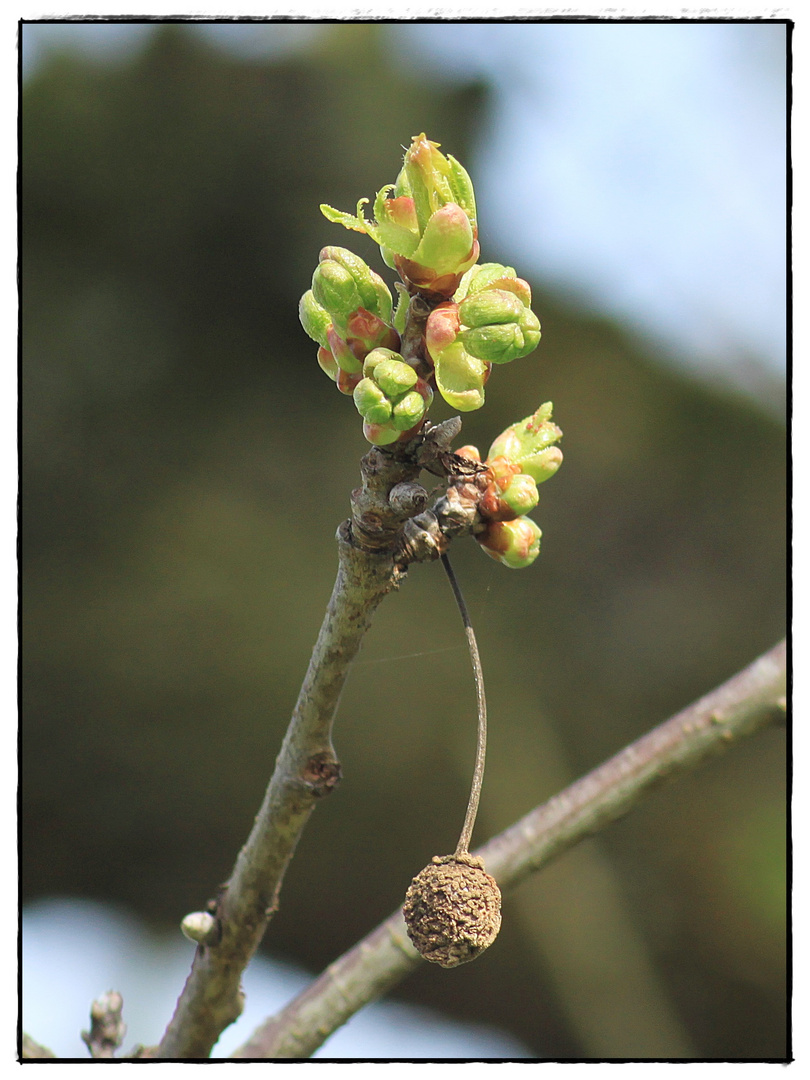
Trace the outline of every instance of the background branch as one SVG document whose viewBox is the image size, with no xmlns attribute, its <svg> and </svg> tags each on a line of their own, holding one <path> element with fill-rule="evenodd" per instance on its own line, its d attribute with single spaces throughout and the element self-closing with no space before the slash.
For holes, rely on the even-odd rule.
<svg viewBox="0 0 810 1080">
<path fill-rule="evenodd" d="M 786 704 L 786 644 L 784 640 L 717 689 L 657 727 L 519 821 L 477 851 L 503 890 L 512 887 L 584 838 L 624 814 L 665 779 L 695 767 L 710 756 L 726 751 L 737 741 L 785 718 Z M 232 1056 L 239 1058 L 307 1058 L 359 1009 L 389 991 L 423 961 L 408 939 L 400 908 L 355 947 L 331 964 L 311 986 L 265 1023 Z"/>
</svg>

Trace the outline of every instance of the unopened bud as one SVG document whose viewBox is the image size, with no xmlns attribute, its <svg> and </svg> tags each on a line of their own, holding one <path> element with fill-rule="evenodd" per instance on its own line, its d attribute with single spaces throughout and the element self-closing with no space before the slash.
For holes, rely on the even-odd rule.
<svg viewBox="0 0 810 1080">
<path fill-rule="evenodd" d="M 485 531 L 475 536 L 483 549 L 493 558 L 511 568 L 523 568 L 532 564 L 539 554 L 542 533 L 538 526 L 527 516 L 507 521 L 495 521 L 489 524 Z"/>
<path fill-rule="evenodd" d="M 308 336 L 323 346 L 327 346 L 327 334 L 332 324 L 332 318 L 326 310 L 316 299 L 312 290 L 308 290 L 301 298 L 299 305 L 299 317 L 302 325 Z"/>
<path fill-rule="evenodd" d="M 520 470 L 530 475 L 539 483 L 553 475 L 562 461 L 562 453 L 557 448 L 554 454 L 546 453 L 562 436 L 562 431 L 551 421 L 552 404 L 548 401 L 532 415 L 512 425 L 499 435 L 490 448 L 487 461 L 501 457 L 520 466 Z"/>
<path fill-rule="evenodd" d="M 210 912 L 191 912 L 181 922 L 182 933 L 190 940 L 202 945 L 214 943 L 218 935 L 218 925 L 216 919 Z"/>
<path fill-rule="evenodd" d="M 536 482 L 530 475 L 519 473 L 512 478 L 500 495 L 500 500 L 510 512 L 512 517 L 520 517 L 529 513 L 537 506 L 539 499 Z"/>
<path fill-rule="evenodd" d="M 466 326 L 472 328 L 494 324 L 508 323 L 518 321 L 524 310 L 524 306 L 514 294 L 498 289 L 491 288 L 481 292 L 477 292 L 460 303 L 459 308 L 459 320 Z"/>
<path fill-rule="evenodd" d="M 362 300 L 353 277 L 349 271 L 334 260 L 326 260 L 317 266 L 312 279 L 312 292 L 318 303 L 336 320 L 344 322 L 352 312 L 363 306 Z"/>
<path fill-rule="evenodd" d="M 407 394 L 394 405 L 391 420 L 394 426 L 401 431 L 407 431 L 414 427 L 423 417 L 429 404 L 422 395 L 416 391 L 412 391 Z"/>
<path fill-rule="evenodd" d="M 391 403 L 381 388 L 370 378 L 362 378 L 353 391 L 353 398 L 358 411 L 370 424 L 384 424 L 390 419 L 392 411 Z"/>
<path fill-rule="evenodd" d="M 408 364 L 392 357 L 378 362 L 372 371 L 374 379 L 384 392 L 391 397 L 397 397 L 411 390 L 416 383 L 418 378 L 416 371 Z"/>
<path fill-rule="evenodd" d="M 350 274 L 360 298 L 360 305 L 369 312 L 386 322 L 390 322 L 392 311 L 392 299 L 390 291 L 382 278 L 357 255 L 345 248 L 334 246 L 329 246 L 322 249 L 319 256 L 319 263 L 332 262 L 337 263 Z"/>
</svg>

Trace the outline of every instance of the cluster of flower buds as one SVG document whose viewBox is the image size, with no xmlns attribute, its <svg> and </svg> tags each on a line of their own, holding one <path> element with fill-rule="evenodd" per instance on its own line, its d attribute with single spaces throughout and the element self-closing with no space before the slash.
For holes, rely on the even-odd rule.
<svg viewBox="0 0 810 1080">
<path fill-rule="evenodd" d="M 300 320 L 307 334 L 318 343 L 318 362 L 343 393 L 350 396 L 363 376 L 363 363 L 369 352 L 379 347 L 394 349 L 399 347 L 400 339 L 392 321 L 392 296 L 386 284 L 362 259 L 346 249 L 338 247 L 326 247 L 320 252 L 319 263 L 312 277 L 312 288 L 304 294 L 299 305 Z"/>
<path fill-rule="evenodd" d="M 541 530 L 527 515 L 535 508 L 539 500 L 537 486 L 555 474 L 562 461 L 562 452 L 555 444 L 562 436 L 561 430 L 551 421 L 552 405 L 546 402 L 532 415 L 506 429 L 493 443 L 476 482 L 482 493 L 478 503 L 478 510 L 485 526 L 475 537 L 489 555 L 510 568 L 522 568 L 531 564 L 539 555 Z M 459 456 L 481 463 L 481 455 L 475 446 L 466 446 L 458 451 Z"/>
<path fill-rule="evenodd" d="M 378 347 L 368 353 L 363 364 L 362 377 L 355 387 L 353 393 L 355 404 L 364 421 L 364 435 L 373 445 L 386 445 L 409 437 L 421 423 L 434 395 L 427 382 L 418 376 L 413 367 L 405 362 L 400 354 L 388 348 Z"/>
<path fill-rule="evenodd" d="M 373 206 L 374 220 L 370 222 L 364 218 L 363 207 L 369 199 L 360 199 L 355 216 L 322 205 L 321 210 L 329 220 L 370 236 L 379 244 L 382 256 L 387 265 L 397 270 L 407 287 L 431 298 L 445 299 L 454 295 L 464 273 L 477 262 L 479 251 L 474 193 L 470 177 L 457 160 L 440 152 L 437 145 L 422 134 L 415 137 L 406 153 L 403 166 L 394 185 L 387 185 L 378 192 Z"/>
<path fill-rule="evenodd" d="M 484 386 L 494 364 L 504 364 L 526 355 L 536 347 L 540 339 L 540 323 L 531 309 L 531 290 L 527 282 L 517 277 L 513 268 L 494 263 L 473 266 L 464 276 L 452 300 L 441 303 L 431 312 L 427 322 L 425 339 L 427 351 L 434 367 L 437 388 L 448 403 L 462 411 L 475 411 L 484 404 Z"/>
<path fill-rule="evenodd" d="M 318 363 L 344 394 L 351 395 L 363 418 L 365 438 L 378 446 L 411 439 L 423 422 L 435 388 L 458 411 L 474 411 L 484 404 L 484 387 L 494 364 L 505 364 L 534 350 L 540 339 L 540 323 L 532 311 L 530 286 L 517 276 L 513 268 L 494 263 L 479 265 L 478 225 L 472 180 L 459 162 L 421 134 L 413 138 L 395 183 L 381 188 L 374 201 L 372 221 L 367 220 L 362 209 L 369 199 L 360 199 L 354 215 L 322 205 L 321 210 L 329 220 L 370 236 L 380 247 L 383 260 L 400 274 L 400 302 L 394 314 L 391 293 L 382 278 L 354 253 L 339 247 L 323 248 L 310 290 L 301 298 L 299 311 L 304 330 L 318 343 Z M 409 298 L 418 298 L 426 322 L 408 323 Z"/>
</svg>

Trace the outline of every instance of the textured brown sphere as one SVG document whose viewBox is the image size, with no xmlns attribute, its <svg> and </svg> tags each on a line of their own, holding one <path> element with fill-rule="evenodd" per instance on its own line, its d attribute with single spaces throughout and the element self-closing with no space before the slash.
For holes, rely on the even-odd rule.
<svg viewBox="0 0 810 1080">
<path fill-rule="evenodd" d="M 484 870 L 483 861 L 479 857 L 464 854 L 436 857 L 414 878 L 407 892 L 403 911 L 409 937 L 423 958 L 449 969 L 473 960 L 495 940 L 501 925 L 501 896 L 496 881 Z"/>
</svg>

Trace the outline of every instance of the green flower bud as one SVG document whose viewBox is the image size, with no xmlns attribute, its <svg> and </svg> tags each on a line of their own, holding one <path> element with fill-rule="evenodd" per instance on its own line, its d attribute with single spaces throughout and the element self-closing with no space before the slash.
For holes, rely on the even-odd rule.
<svg viewBox="0 0 810 1080">
<path fill-rule="evenodd" d="M 373 375 L 375 381 L 388 396 L 398 399 L 404 394 L 411 390 L 416 383 L 418 378 L 416 371 L 408 364 L 402 361 L 391 358 L 383 360 L 376 364 Z"/>
<path fill-rule="evenodd" d="M 363 378 L 354 389 L 353 396 L 356 407 L 365 420 L 373 424 L 384 424 L 391 418 L 392 406 L 382 389 L 370 378 Z"/>
<path fill-rule="evenodd" d="M 334 260 L 326 260 L 317 266 L 312 279 L 312 291 L 318 303 L 329 312 L 333 319 L 339 322 L 345 322 L 349 315 L 363 305 L 360 294 L 352 274 L 344 267 Z"/>
<path fill-rule="evenodd" d="M 328 312 L 317 301 L 312 290 L 308 290 L 301 298 L 299 305 L 299 317 L 302 325 L 307 335 L 323 347 L 327 347 L 327 334 L 332 324 L 332 319 Z"/>
<path fill-rule="evenodd" d="M 363 375 L 369 377 L 373 376 L 374 372 L 379 364 L 385 361 L 393 361 L 404 363 L 402 356 L 397 352 L 385 347 L 379 347 L 370 351 L 365 358 L 363 362 Z"/>
<path fill-rule="evenodd" d="M 500 283 L 505 279 L 514 279 L 517 275 L 513 268 L 494 263 L 485 263 L 474 266 L 464 275 L 457 294 L 454 298 L 457 302 L 482 290 L 492 287 L 495 282 L 499 283 L 497 287 L 502 287 Z"/>
<path fill-rule="evenodd" d="M 471 294 L 459 304 L 459 319 L 464 329 L 461 334 L 465 349 L 473 355 L 492 363 L 507 363 L 532 351 L 540 341 L 540 325 L 537 318 L 515 293 L 504 289 L 488 288 Z M 512 284 L 511 279 L 503 284 Z"/>
<path fill-rule="evenodd" d="M 377 445 L 386 445 L 402 438 L 423 420 L 433 395 L 429 386 L 401 356 L 392 350 L 380 347 L 371 351 L 363 363 L 363 377 L 354 390 L 355 404 L 366 422 L 364 430 L 367 439 Z"/>
<path fill-rule="evenodd" d="M 416 391 L 410 391 L 394 405 L 391 421 L 398 431 L 406 431 L 415 426 L 423 417 L 428 407 L 428 403 L 421 394 Z"/>
<path fill-rule="evenodd" d="M 541 530 L 530 518 L 520 517 L 514 520 L 492 522 L 485 531 L 476 537 L 484 550 L 493 558 L 509 567 L 518 569 L 529 566 L 539 555 L 540 548 Z"/>
<path fill-rule="evenodd" d="M 520 466 L 521 471 L 531 476 L 539 483 L 553 475 L 562 460 L 561 450 L 553 454 L 546 453 L 562 436 L 562 431 L 551 421 L 552 403 L 548 401 L 532 415 L 506 429 L 491 445 L 487 461 L 500 457 Z"/>
<path fill-rule="evenodd" d="M 381 446 L 409 439 L 422 423 L 432 400 L 433 392 L 425 380 L 417 377 L 412 390 L 399 393 L 396 398 L 383 397 L 390 407 L 389 418 L 382 420 L 383 410 L 365 412 L 364 435 L 369 442 Z M 381 399 L 374 399 L 364 386 L 361 392 L 362 398 L 358 408 L 373 400 L 379 403 Z M 360 383 L 359 390 L 365 382 L 376 386 L 376 379 L 366 378 Z M 376 370 L 388 362 L 384 360 L 376 367 Z"/>
<path fill-rule="evenodd" d="M 521 473 L 514 476 L 500 495 L 501 501 L 507 505 L 516 518 L 530 513 L 537 505 L 539 500 L 536 481 L 528 474 Z"/>
<path fill-rule="evenodd" d="M 539 322 L 533 312 L 527 308 L 523 308 L 519 321 L 482 326 L 463 331 L 460 336 L 466 349 L 472 354 L 491 363 L 503 364 L 526 355 L 535 349 L 540 339 L 540 329 Z"/>
<path fill-rule="evenodd" d="M 493 288 L 474 293 L 459 304 L 459 318 L 461 323 L 467 327 L 472 328 L 516 322 L 520 320 L 525 310 L 524 306 L 518 298 L 511 293 Z"/>
<path fill-rule="evenodd" d="M 347 249 L 333 246 L 323 248 L 319 256 L 319 263 L 336 262 L 350 274 L 354 282 L 361 301 L 361 306 L 384 321 L 390 323 L 392 312 L 392 296 L 384 280 L 359 257 Z"/>
</svg>

